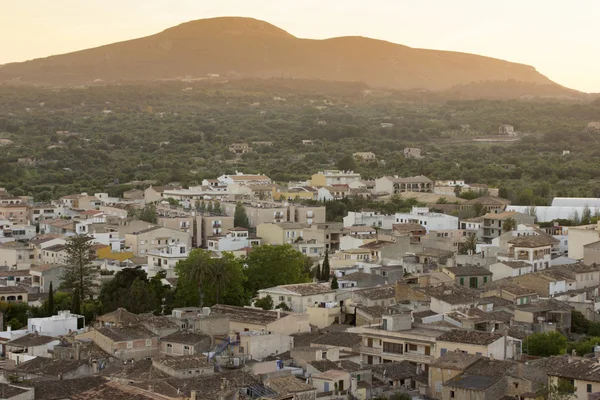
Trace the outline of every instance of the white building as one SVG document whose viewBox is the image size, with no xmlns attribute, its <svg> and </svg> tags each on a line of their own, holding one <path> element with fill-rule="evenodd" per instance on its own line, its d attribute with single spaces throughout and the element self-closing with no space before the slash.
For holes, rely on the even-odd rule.
<svg viewBox="0 0 600 400">
<path fill-rule="evenodd" d="M 148 277 L 152 277 L 162 270 L 166 271 L 167 278 L 175 278 L 176 276 L 174 268 L 177 263 L 178 262 L 185 259 L 190 255 L 187 246 L 182 243 L 174 243 L 160 250 L 150 250 L 147 252 L 148 262 Z"/>
<path fill-rule="evenodd" d="M 533 271 L 533 265 L 530 264 L 524 261 L 503 261 L 492 264 L 489 268 L 493 275 L 491 280 L 497 280 L 510 277 L 514 277 L 534 272 Z"/>
<path fill-rule="evenodd" d="M 350 211 L 352 212 L 348 212 L 347 216 L 343 218 L 343 227 L 349 227 L 357 225 L 373 226 L 388 230 L 392 230 L 392 226 L 395 222 L 395 217 L 392 215 L 386 215 L 373 211 L 366 211 L 354 212 Z"/>
<path fill-rule="evenodd" d="M 207 246 L 209 250 L 220 251 L 235 251 L 250 247 L 261 245 L 261 239 L 251 234 L 247 228 L 237 227 L 235 228 L 229 229 L 225 235 L 220 235 L 209 237 L 207 239 Z"/>
<path fill-rule="evenodd" d="M 228 185 L 237 184 L 242 185 L 255 184 L 271 184 L 272 182 L 268 176 L 259 174 L 246 174 L 236 171 L 236 173 L 232 175 L 228 175 L 228 174 L 220 176 L 217 179 L 218 182 L 224 185 Z"/>
<path fill-rule="evenodd" d="M 432 230 L 436 231 L 441 230 L 451 230 L 459 228 L 459 219 L 456 217 L 444 214 L 430 212 L 428 207 L 413 207 L 410 213 L 395 213 L 395 223 L 399 224 L 404 223 L 416 223 L 425 227 L 428 233 Z"/>
<path fill-rule="evenodd" d="M 344 184 L 349 184 L 352 182 L 360 180 L 361 178 L 360 174 L 353 171 L 325 170 L 312 175 L 311 180 L 311 185 L 316 187 L 337 185 Z"/>
<path fill-rule="evenodd" d="M 508 253 L 498 253 L 497 258 L 499 262 L 510 261 L 523 261 L 533 266 L 533 271 L 549 268 L 551 260 L 552 246 L 556 243 L 556 239 L 548 235 L 532 235 L 528 236 L 522 236 L 514 238 L 508 241 Z"/>
<path fill-rule="evenodd" d="M 335 290 L 331 289 L 328 284 L 310 283 L 298 284 L 282 285 L 270 288 L 259 290 L 258 293 L 260 299 L 270 296 L 273 300 L 275 306 L 283 302 L 294 312 L 306 312 L 308 307 L 315 304 L 335 302 Z"/>
<path fill-rule="evenodd" d="M 46 219 L 52 219 L 59 218 L 63 216 L 67 215 L 67 210 L 61 205 L 57 205 L 50 204 L 46 205 L 39 205 L 33 206 L 30 210 L 30 223 L 35 224 L 41 220 Z"/>
<path fill-rule="evenodd" d="M 40 318 L 28 318 L 28 332 L 36 332 L 42 335 L 54 337 L 67 335 L 78 330 L 78 320 L 82 319 L 81 326 L 84 326 L 84 316 L 70 313 L 67 309 L 66 311 L 59 311 L 58 315 L 54 315 L 50 317 Z"/>
</svg>

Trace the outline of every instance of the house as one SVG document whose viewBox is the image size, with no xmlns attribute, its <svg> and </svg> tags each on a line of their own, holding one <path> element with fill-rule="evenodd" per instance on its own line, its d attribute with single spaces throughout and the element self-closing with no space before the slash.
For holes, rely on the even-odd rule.
<svg viewBox="0 0 600 400">
<path fill-rule="evenodd" d="M 316 304 L 335 302 L 335 290 L 331 289 L 329 285 L 325 285 L 317 283 L 300 284 L 282 285 L 266 289 L 262 289 L 257 292 L 260 299 L 270 296 L 276 306 L 281 303 L 285 303 L 293 312 L 306 312 L 307 308 Z"/>
<path fill-rule="evenodd" d="M 514 277 L 526 274 L 533 272 L 533 265 L 530 264 L 524 261 L 502 261 L 490 265 L 490 271 L 493 275 L 493 280 L 497 280 L 509 277 Z"/>
<path fill-rule="evenodd" d="M 77 331 L 78 327 L 78 323 L 80 320 L 83 327 L 83 321 L 84 317 L 82 315 L 72 314 L 67 310 L 63 311 L 58 311 L 58 315 L 53 315 L 49 317 L 33 318 L 28 318 L 27 328 L 29 332 L 33 332 L 51 337 L 65 336 Z"/>
<path fill-rule="evenodd" d="M 378 286 L 351 291 L 351 298 L 354 303 L 360 303 L 361 305 L 369 307 L 378 305 L 384 307 L 393 304 L 395 300 L 396 290 L 393 284 Z"/>
<path fill-rule="evenodd" d="M 37 357 L 41 357 L 52 358 L 52 356 L 49 352 L 59 342 L 56 338 L 49 336 L 41 335 L 36 332 L 34 333 L 30 333 L 15 339 L 8 341 L 5 345 L 5 350 L 7 354 L 7 358 L 14 360 L 17 364 L 28 359 L 24 356 Z M 24 358 L 18 359 L 19 356 Z"/>
<path fill-rule="evenodd" d="M 33 249 L 28 245 L 18 241 L 12 241 L 0 244 L 0 266 L 9 267 L 14 267 L 17 269 L 28 269 L 35 261 L 35 255 Z"/>
<path fill-rule="evenodd" d="M 356 159 L 364 161 L 372 161 L 376 160 L 376 155 L 372 152 L 355 152 L 357 153 L 353 153 L 353 157 Z"/>
<path fill-rule="evenodd" d="M 466 231 L 470 233 L 478 234 L 480 230 L 483 219 L 482 217 L 476 217 L 474 218 L 462 219 L 459 223 L 459 227 L 461 230 Z"/>
<path fill-rule="evenodd" d="M 409 213 L 395 213 L 395 223 L 400 224 L 411 223 L 418 224 L 426 228 L 427 232 L 434 231 L 458 229 L 459 219 L 456 217 L 440 213 L 430 212 L 429 207 L 413 207 Z"/>
<path fill-rule="evenodd" d="M 305 200 L 313 200 L 317 196 L 318 190 L 310 186 L 304 186 L 283 188 L 274 186 L 271 189 L 271 195 L 273 199 L 282 201 Z"/>
<path fill-rule="evenodd" d="M 149 250 L 146 252 L 148 269 L 148 277 L 151 278 L 161 271 L 166 271 L 166 278 L 176 278 L 175 267 L 178 262 L 186 259 L 189 255 L 189 251 L 185 244 L 181 243 L 172 243 L 160 249 L 153 250 Z"/>
<path fill-rule="evenodd" d="M 320 329 L 326 328 L 334 324 L 339 324 L 342 318 L 341 307 L 336 303 L 330 302 L 332 303 L 325 303 L 315 304 L 311 306 L 307 307 L 306 311 L 309 316 L 309 321 L 311 325 L 315 326 Z"/>
<path fill-rule="evenodd" d="M 443 384 L 461 373 L 482 358 L 481 356 L 457 351 L 451 351 L 444 354 L 437 358 L 430 364 L 428 373 L 429 395 L 435 399 L 440 400 L 442 399 L 442 388 Z"/>
<path fill-rule="evenodd" d="M 125 234 L 125 246 L 130 249 L 136 257 L 145 257 L 149 251 L 165 249 L 170 245 L 177 243 L 185 244 L 187 248 L 191 247 L 191 237 L 189 234 L 179 231 L 158 226 L 154 226 L 143 230 L 131 233 Z"/>
<path fill-rule="evenodd" d="M 418 176 L 402 178 L 396 175 L 397 176 L 384 176 L 375 180 L 375 193 L 380 194 L 398 194 L 406 192 L 431 193 L 433 192 L 433 188 L 434 182 L 425 176 Z"/>
<path fill-rule="evenodd" d="M 13 286 L 0 286 L 0 301 L 4 302 L 4 301 L 9 303 L 14 302 L 18 303 L 23 302 L 27 303 L 29 294 L 27 288 L 19 285 Z"/>
<path fill-rule="evenodd" d="M 355 212 L 350 210 L 343 219 L 343 226 L 347 228 L 354 226 L 364 226 L 381 228 L 387 230 L 391 229 L 395 221 L 394 216 L 382 214 L 372 210 L 363 210 Z"/>
<path fill-rule="evenodd" d="M 517 136 L 517 134 L 514 129 L 514 126 L 506 124 L 504 124 L 499 127 L 499 135 L 504 136 Z"/>
<path fill-rule="evenodd" d="M 312 376 L 312 384 L 314 388 L 316 388 L 318 397 L 325 394 L 342 395 L 346 394 L 350 387 L 350 375 L 347 371 L 333 370 L 334 369 Z"/>
<path fill-rule="evenodd" d="M 520 340 L 511 338 L 500 333 L 491 333 L 478 331 L 474 330 L 470 331 L 466 330 L 454 329 L 443 334 L 437 338 L 436 354 L 438 358 L 448 352 L 459 351 L 471 354 L 488 357 L 500 360 L 512 359 L 515 355 L 515 350 L 511 341 L 518 341 L 517 349 L 520 354 Z"/>
<path fill-rule="evenodd" d="M 539 296 L 535 289 L 524 286 L 513 278 L 509 277 L 498 280 L 494 280 L 493 282 L 488 282 L 483 289 L 482 297 L 498 297 L 509 301 L 515 304 L 528 304 L 538 299 Z"/>
<path fill-rule="evenodd" d="M 263 223 L 295 222 L 309 225 L 325 223 L 325 206 L 309 206 L 294 204 L 287 204 L 268 202 L 252 202 L 250 203 L 242 203 L 247 215 L 250 227 L 256 227 Z M 231 228 L 233 228 L 233 216 L 238 203 L 232 202 L 222 202 L 221 205 L 224 211 L 231 219 L 232 223 Z"/>
<path fill-rule="evenodd" d="M 452 251 L 433 248 L 424 247 L 423 250 L 415 254 L 418 264 L 427 265 L 445 265 L 448 259 L 452 258 Z"/>
<path fill-rule="evenodd" d="M 280 222 L 278 223 L 262 223 L 257 226 L 257 235 L 262 239 L 262 243 L 265 244 L 275 245 L 290 244 L 299 241 L 303 238 L 303 231 L 307 226 L 304 224 L 292 222 Z"/>
<path fill-rule="evenodd" d="M 287 375 L 287 376 L 267 378 L 263 385 L 279 395 L 278 399 L 303 400 L 317 400 L 317 391 L 314 387 L 295 377 L 296 376 Z"/>
<path fill-rule="evenodd" d="M 251 234 L 248 228 L 236 227 L 228 230 L 226 234 L 222 235 L 212 236 L 207 237 L 207 246 L 209 250 L 220 251 L 234 251 L 261 245 L 261 238 L 255 235 Z"/>
<path fill-rule="evenodd" d="M 307 240 L 303 240 L 292 244 L 295 250 L 296 250 L 303 254 L 313 258 L 318 258 L 322 257 L 325 253 L 326 249 L 326 245 L 325 244 L 314 239 Z"/>
<path fill-rule="evenodd" d="M 315 187 L 330 186 L 338 184 L 345 184 L 347 185 L 353 182 L 361 180 L 360 174 L 353 171 L 329 170 L 324 170 L 312 175 L 311 180 L 311 186 Z"/>
<path fill-rule="evenodd" d="M 67 246 L 64 244 L 58 244 L 43 248 L 41 253 L 42 257 L 41 262 L 44 264 L 50 264 L 54 265 L 61 264 L 66 264 L 67 258 Z"/>
<path fill-rule="evenodd" d="M 478 236 L 486 243 L 491 243 L 492 239 L 500 236 L 503 232 L 503 224 L 507 219 L 511 219 L 515 221 L 517 225 L 520 224 L 527 224 L 531 225 L 535 223 L 535 217 L 513 211 L 506 211 L 498 213 L 488 213 L 483 216 L 483 221 L 482 228 Z"/>
<path fill-rule="evenodd" d="M 555 331 L 566 333 L 570 332 L 572 316 L 572 307 L 565 302 L 549 299 L 527 304 L 518 305 L 515 309 L 514 314 L 514 322 L 535 333 Z"/>
<path fill-rule="evenodd" d="M 309 319 L 307 314 L 291 313 L 280 311 L 269 311 L 258 308 L 230 306 L 226 305 L 216 305 L 210 308 L 211 312 L 211 316 L 219 316 L 229 318 L 229 332 L 235 333 L 239 332 L 256 331 L 262 331 L 278 333 L 282 335 L 289 335 L 293 333 L 306 332 L 310 331 Z M 278 302 L 275 298 L 273 302 Z"/>
<path fill-rule="evenodd" d="M 492 281 L 492 272 L 483 267 L 467 265 L 468 266 L 456 267 L 444 267 L 442 271 L 452 278 L 458 284 L 462 286 L 467 286 L 475 289 L 480 288 L 489 281 Z"/>
<path fill-rule="evenodd" d="M 479 293 L 473 289 L 455 284 L 445 284 L 435 287 L 423 287 L 416 289 L 430 299 L 430 310 L 437 313 L 442 314 L 459 310 L 465 310 L 473 307 L 477 305 L 479 301 Z M 402 285 L 397 285 L 398 290 L 402 289 Z M 416 301 L 421 301 L 418 296 Z"/>
<path fill-rule="evenodd" d="M 229 146 L 229 151 L 237 155 L 238 154 L 243 154 L 247 153 L 252 152 L 252 147 L 250 147 L 248 143 L 234 143 Z"/>
<path fill-rule="evenodd" d="M 199 355 L 185 355 L 178 357 L 168 357 L 152 360 L 152 367 L 174 378 L 179 378 L 192 379 L 207 375 L 213 375 L 215 372 L 215 367 L 209 360 L 207 356 L 201 354 Z"/>
<path fill-rule="evenodd" d="M 211 338 L 210 336 L 199 333 L 187 331 L 179 331 L 160 338 L 159 353 L 161 357 L 168 356 L 196 356 L 211 350 Z"/>
<path fill-rule="evenodd" d="M 418 240 L 427 234 L 427 228 L 420 224 L 416 223 L 402 223 L 398 224 L 392 224 L 392 232 L 393 236 L 408 236 L 413 239 Z"/>
<path fill-rule="evenodd" d="M 504 212 L 508 205 L 510 205 L 510 201 L 506 199 L 501 198 L 492 196 L 484 196 L 480 197 L 466 201 L 460 204 L 460 210 L 472 210 L 479 207 L 487 213 L 499 213 Z"/>
<path fill-rule="evenodd" d="M 419 148 L 405 148 L 403 151 L 404 157 L 407 158 L 413 158 L 418 159 L 423 158 L 421 154 L 421 149 Z"/>
<path fill-rule="evenodd" d="M 552 356 L 529 362 L 532 366 L 545 372 L 548 377 L 547 386 L 557 386 L 561 384 L 566 384 L 572 388 L 572 393 L 576 399 L 588 399 L 591 393 L 595 393 L 600 392 L 600 374 L 597 361 L 592 359 L 567 355 L 562 356 Z"/>
<path fill-rule="evenodd" d="M 85 377 L 87 379 L 95 379 L 91 376 L 96 372 L 98 372 L 98 368 L 91 363 L 86 361 L 76 360 L 62 360 L 54 358 L 44 357 L 36 357 L 24 362 L 18 363 L 14 370 L 15 374 L 24 380 L 49 382 L 54 381 L 61 381 L 64 387 L 69 386 L 71 379 L 76 379 Z M 39 398 L 37 388 L 36 390 L 36 398 Z M 58 397 L 55 399 L 61 399 L 64 397 Z"/>
<path fill-rule="evenodd" d="M 77 336 L 78 339 L 91 339 L 99 348 L 108 353 L 121 360 L 134 360 L 134 361 L 146 359 L 149 357 L 157 358 L 159 355 L 159 337 L 144 327 L 139 325 L 105 326 L 96 328 Z"/>
<path fill-rule="evenodd" d="M 235 174 L 228 174 L 222 175 L 217 178 L 217 182 L 221 184 L 226 186 L 231 185 L 270 185 L 272 182 L 268 176 L 260 174 L 245 174 L 241 172 L 235 171 Z"/>
<path fill-rule="evenodd" d="M 0 204 L 0 219 L 9 221 L 14 224 L 21 225 L 27 225 L 29 220 L 28 215 L 28 208 L 27 204 L 23 203 L 17 203 L 13 204 Z"/>
<path fill-rule="evenodd" d="M 551 259 L 552 250 L 552 246 L 559 242 L 551 236 L 544 234 L 542 235 L 533 235 L 517 237 L 508 241 L 508 253 L 498 253 L 498 262 L 509 261 L 524 261 L 533 266 L 533 272 L 549 268 Z"/>
<path fill-rule="evenodd" d="M 44 219 L 50 219 L 61 218 L 67 214 L 67 210 L 63 206 L 51 204 L 41 204 L 30 207 L 28 211 L 29 215 L 28 217 L 31 224 L 35 224 Z"/>
</svg>

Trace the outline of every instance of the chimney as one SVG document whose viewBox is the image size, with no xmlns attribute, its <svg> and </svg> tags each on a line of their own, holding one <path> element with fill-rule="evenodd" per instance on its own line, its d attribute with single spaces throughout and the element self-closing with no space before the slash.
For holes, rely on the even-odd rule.
<svg viewBox="0 0 600 400">
<path fill-rule="evenodd" d="M 279 308 L 275 311 L 277 311 L 277 319 L 280 319 L 281 317 L 281 308 Z"/>
</svg>

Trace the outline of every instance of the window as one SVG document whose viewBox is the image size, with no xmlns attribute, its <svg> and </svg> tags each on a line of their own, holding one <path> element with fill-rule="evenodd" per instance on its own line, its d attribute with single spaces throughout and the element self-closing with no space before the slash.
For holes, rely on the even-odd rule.
<svg viewBox="0 0 600 400">
<path fill-rule="evenodd" d="M 488 282 L 488 277 L 486 276 L 483 277 L 483 282 L 484 284 Z"/>
<path fill-rule="evenodd" d="M 442 383 L 441 381 L 437 381 L 435 385 L 436 391 L 437 393 L 441 393 L 442 391 Z"/>
<path fill-rule="evenodd" d="M 450 394 L 450 398 L 455 398 L 455 391 L 452 391 L 451 389 Z"/>
<path fill-rule="evenodd" d="M 399 354 L 403 354 L 403 348 L 402 344 L 396 343 L 383 342 L 383 352 L 388 353 Z"/>
<path fill-rule="evenodd" d="M 291 302 L 292 300 L 291 296 L 288 296 L 287 299 L 288 302 Z"/>
<path fill-rule="evenodd" d="M 482 356 L 482 353 L 480 352 L 476 352 L 476 355 L 481 356 Z"/>
<path fill-rule="evenodd" d="M 284 301 L 284 296 L 279 296 L 279 301 L 281 301 L 279 302 Z"/>
<path fill-rule="evenodd" d="M 359 374 L 357 374 L 357 381 L 361 381 L 361 375 Z"/>
<path fill-rule="evenodd" d="M 464 287 L 464 279 L 462 276 L 459 280 L 460 285 L 463 285 Z"/>
<path fill-rule="evenodd" d="M 150 339 L 146 339 L 145 343 L 146 347 L 151 347 L 152 343 L 152 340 Z"/>
<path fill-rule="evenodd" d="M 127 342 L 127 349 L 132 349 L 133 347 L 133 342 Z"/>
<path fill-rule="evenodd" d="M 447 353 L 447 349 L 443 348 L 441 348 L 441 355 L 443 355 Z"/>
<path fill-rule="evenodd" d="M 513 382 L 514 387 L 516 390 L 519 386 L 519 383 L 517 382 Z"/>
<path fill-rule="evenodd" d="M 592 393 L 592 384 L 587 384 L 587 393 Z"/>
</svg>

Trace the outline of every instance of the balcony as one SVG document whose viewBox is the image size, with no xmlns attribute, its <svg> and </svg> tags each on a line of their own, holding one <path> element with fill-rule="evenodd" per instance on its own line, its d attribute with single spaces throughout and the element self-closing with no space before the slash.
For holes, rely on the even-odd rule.
<svg viewBox="0 0 600 400">
<path fill-rule="evenodd" d="M 361 354 L 374 355 L 380 356 L 382 354 L 382 350 L 380 347 L 376 347 L 362 346 L 363 345 L 359 346 L 359 351 Z"/>
<path fill-rule="evenodd" d="M 428 363 L 432 362 L 435 358 L 433 356 L 415 352 L 406 352 L 402 355 L 397 355 L 395 356 L 400 356 L 404 358 L 405 360 L 413 362 Z"/>
</svg>

